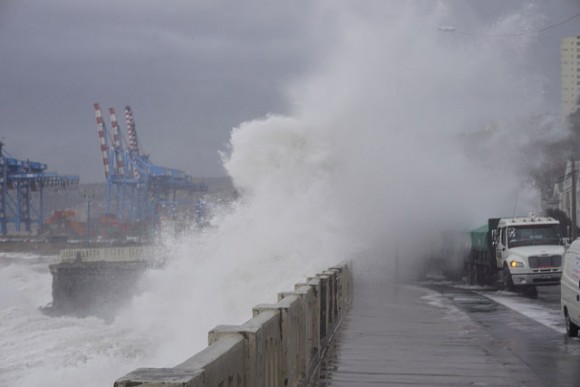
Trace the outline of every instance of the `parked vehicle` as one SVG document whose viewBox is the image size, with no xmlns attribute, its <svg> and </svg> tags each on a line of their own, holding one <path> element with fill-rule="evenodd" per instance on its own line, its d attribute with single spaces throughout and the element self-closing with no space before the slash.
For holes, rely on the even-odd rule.
<svg viewBox="0 0 580 387">
<path fill-rule="evenodd" d="M 489 285 L 501 280 L 505 289 L 511 291 L 520 289 L 536 293 L 536 286 L 559 285 L 562 272 L 562 257 L 564 253 L 563 240 L 559 230 L 559 222 L 552 218 L 531 215 L 527 217 L 499 218 L 488 219 L 488 223 L 470 232 L 471 240 L 471 250 L 466 258 L 464 268 L 466 277 L 470 284 Z"/>
<path fill-rule="evenodd" d="M 571 244 L 564 257 L 564 266 L 561 281 L 561 305 L 566 323 L 566 332 L 569 337 L 577 337 L 580 324 L 580 240 L 576 240 Z"/>
</svg>

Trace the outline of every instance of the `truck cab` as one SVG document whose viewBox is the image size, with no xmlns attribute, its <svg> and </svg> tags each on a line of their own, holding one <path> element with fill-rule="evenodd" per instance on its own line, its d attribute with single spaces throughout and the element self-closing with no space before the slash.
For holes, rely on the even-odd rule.
<svg viewBox="0 0 580 387">
<path fill-rule="evenodd" d="M 499 219 L 497 227 L 493 232 L 493 238 L 497 268 L 500 272 L 504 287 L 508 290 L 512 290 L 516 287 L 525 286 L 559 285 L 562 274 L 562 258 L 565 251 L 559 229 L 559 222 L 553 218 L 529 216 L 528 217 L 506 218 Z"/>
</svg>

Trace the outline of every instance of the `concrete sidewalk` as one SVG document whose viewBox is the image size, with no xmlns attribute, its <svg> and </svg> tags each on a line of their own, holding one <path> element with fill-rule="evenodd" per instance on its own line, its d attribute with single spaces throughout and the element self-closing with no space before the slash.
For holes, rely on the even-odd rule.
<svg viewBox="0 0 580 387">
<path fill-rule="evenodd" d="M 481 330 L 466 314 L 452 305 L 450 301 L 436 292 L 416 286 L 389 283 L 385 280 L 372 282 L 356 281 L 352 308 L 346 317 L 321 369 L 320 387 L 400 385 L 409 386 L 536 386 L 541 385 L 529 368 L 495 339 Z"/>
</svg>

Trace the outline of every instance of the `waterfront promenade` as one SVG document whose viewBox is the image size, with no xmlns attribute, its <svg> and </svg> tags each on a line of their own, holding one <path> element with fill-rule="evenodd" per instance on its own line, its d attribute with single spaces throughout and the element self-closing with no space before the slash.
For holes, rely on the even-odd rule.
<svg viewBox="0 0 580 387">
<path fill-rule="evenodd" d="M 369 281 L 362 281 L 355 278 L 352 308 L 346 316 L 323 365 L 318 386 L 338 387 L 357 386 L 531 386 L 542 385 L 523 363 L 503 345 L 486 333 L 463 312 L 457 309 L 441 294 L 422 287 L 395 283 L 389 279 Z"/>
</svg>

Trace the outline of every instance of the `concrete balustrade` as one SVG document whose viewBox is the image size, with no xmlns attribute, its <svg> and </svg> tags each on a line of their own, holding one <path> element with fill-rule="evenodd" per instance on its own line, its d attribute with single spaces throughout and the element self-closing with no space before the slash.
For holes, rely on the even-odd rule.
<svg viewBox="0 0 580 387">
<path fill-rule="evenodd" d="M 232 335 L 243 337 L 245 341 L 244 364 L 246 365 L 244 383 L 239 386 L 275 386 L 280 379 L 281 365 L 281 360 L 280 339 L 282 335 L 281 331 L 280 314 L 276 311 L 271 310 L 256 316 L 242 325 L 236 326 L 220 325 L 209 332 L 209 342 L 210 346 L 224 338 Z M 212 386 L 212 384 L 207 384 L 207 386 Z"/>
<path fill-rule="evenodd" d="M 299 348 L 304 348 L 305 350 L 300 352 L 300 357 L 297 361 L 296 367 L 301 379 L 305 378 L 313 372 L 312 366 L 318 364 L 319 359 L 317 356 L 319 346 L 318 337 L 318 307 L 314 287 L 301 284 L 296 286 L 295 292 L 287 292 L 279 293 L 278 297 L 279 301 L 289 297 L 298 297 L 301 310 L 299 311 L 300 325 L 296 342 Z"/>
<path fill-rule="evenodd" d="M 280 355 L 281 359 L 280 366 L 281 371 L 280 376 L 282 383 L 276 384 L 282 386 L 295 386 L 290 381 L 300 380 L 299 366 L 301 359 L 301 348 L 299 348 L 300 338 L 300 332 L 302 328 L 301 319 L 300 315 L 301 311 L 300 299 L 295 296 L 290 296 L 273 305 L 259 305 L 253 308 L 254 317 L 265 311 L 274 311 L 280 315 L 281 323 L 281 336 Z"/>
<path fill-rule="evenodd" d="M 261 304 L 253 307 L 253 318 L 241 325 L 219 325 L 208 333 L 208 347 L 173 368 L 140 368 L 120 378 L 114 383 L 115 387 L 253 387 L 310 386 L 314 381 L 321 361 L 340 323 L 350 304 L 352 293 L 352 278 L 349 264 L 328 269 L 303 283 L 296 284 L 294 291 L 279 293 L 277 304 Z"/>
</svg>

